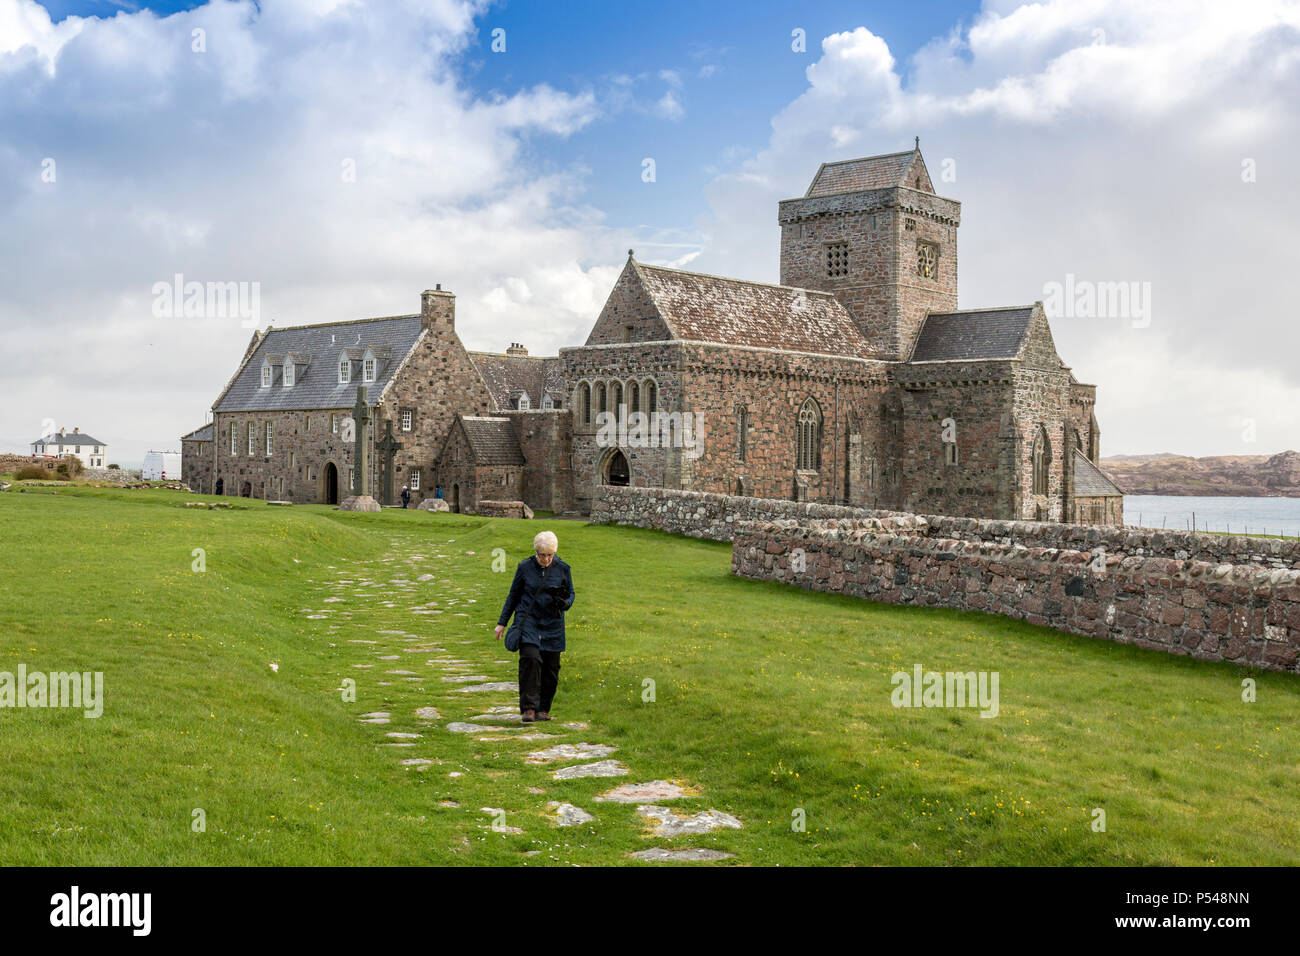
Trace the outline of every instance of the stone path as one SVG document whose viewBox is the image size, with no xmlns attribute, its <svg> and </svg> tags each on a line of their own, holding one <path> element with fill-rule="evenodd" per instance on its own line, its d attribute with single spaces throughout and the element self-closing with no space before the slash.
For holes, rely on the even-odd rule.
<svg viewBox="0 0 1300 956">
<path fill-rule="evenodd" d="M 532 800 L 582 780 L 631 776 L 631 768 L 612 756 L 620 748 L 603 742 L 565 740 L 565 736 L 593 730 L 585 719 L 524 726 L 518 711 L 515 657 L 502 658 L 491 636 L 491 623 L 455 620 L 473 616 L 460 608 L 477 603 L 466 585 L 449 576 L 450 560 L 474 556 L 470 551 L 455 552 L 454 541 L 446 542 L 444 555 L 425 538 L 395 537 L 385 558 L 346 569 L 330 567 L 333 577 L 321 583 L 329 595 L 311 598 L 313 605 L 299 612 L 305 620 L 329 622 L 328 635 L 347 627 L 360 635 L 331 644 L 363 658 L 342 666 L 374 673 L 355 676 L 359 699 L 377 699 L 373 690 L 363 696 L 362 686 L 396 688 L 387 676 L 407 682 L 400 695 L 416 694 L 427 699 L 417 706 L 362 713 L 356 719 L 362 724 L 384 726 L 377 747 L 400 749 L 394 756 L 397 766 L 419 775 L 444 774 L 453 793 L 467 775 L 500 781 L 499 797 L 526 796 L 515 810 L 483 806 L 476 814 L 441 791 L 435 804 L 441 811 L 469 813 L 480 831 L 507 836 L 528 835 L 521 823 L 534 818 L 549 828 L 582 828 L 593 834 L 616 818 L 638 826 L 647 840 L 672 841 L 744 826 L 738 818 L 716 809 L 681 812 L 664 802 L 700 800 L 700 789 L 680 781 L 662 779 L 617 785 L 591 798 L 593 803 L 612 807 L 598 815 L 567 799 Z M 654 846 L 629 854 L 631 860 L 659 863 L 709 862 L 733 858 L 733 854 L 703 846 Z M 556 743 L 518 753 L 518 771 L 484 770 L 476 761 L 503 756 L 497 745 L 528 747 L 544 741 Z M 464 765 L 447 760 L 444 734 L 471 741 L 474 751 Z M 423 655 L 423 671 L 378 663 L 405 660 L 408 668 L 421 662 L 404 655 Z M 454 657 L 443 644 L 460 644 L 473 660 Z M 414 626 L 419 633 L 399 628 L 404 616 Z M 399 700 L 383 690 L 385 700 Z M 529 783 L 548 781 L 549 788 Z M 384 623 L 382 630 L 366 619 Z M 523 855 L 541 855 L 535 848 Z"/>
</svg>

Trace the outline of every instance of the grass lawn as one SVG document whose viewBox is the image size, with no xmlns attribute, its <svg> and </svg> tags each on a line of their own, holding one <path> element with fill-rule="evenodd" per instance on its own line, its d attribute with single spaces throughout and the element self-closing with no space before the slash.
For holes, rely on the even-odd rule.
<svg viewBox="0 0 1300 956">
<path fill-rule="evenodd" d="M 394 510 L 375 515 L 229 498 L 234 510 L 184 509 L 182 502 L 215 498 L 165 491 L 69 487 L 0 492 L 0 671 L 103 671 L 106 701 L 98 720 L 69 709 L 0 709 L 5 761 L 0 780 L 0 862 L 8 865 L 405 864 L 622 864 L 644 847 L 712 847 L 736 855 L 721 865 L 1295 864 L 1300 861 L 1300 678 L 1166 656 L 971 613 L 885 606 L 730 576 L 728 545 L 553 519 L 533 522 Z M 513 569 L 543 526 L 556 530 L 577 587 L 554 722 L 536 726 L 556 739 L 531 743 L 447 732 L 446 725 L 516 701 L 511 693 L 464 693 L 444 675 L 514 680 L 514 659 L 490 638 Z M 633 806 L 592 800 L 615 785 L 671 778 L 699 789 L 700 798 L 669 803 L 680 810 L 720 809 L 743 820 L 743 829 L 669 838 L 652 837 Z M 895 709 L 890 676 L 918 665 L 937 671 L 998 671 L 1001 712 L 987 720 L 974 709 Z M 521 755 L 561 741 L 611 744 L 629 777 L 559 781 Z M 596 815 L 593 824 L 558 829 L 546 814 L 549 800 L 569 801 Z M 519 834 L 494 831 L 487 808 L 499 808 Z M 1241 701 L 1245 676 L 1257 681 L 1257 702 Z M 1106 810 L 1106 832 L 1093 832 L 1094 808 Z M 391 713 L 389 725 L 360 722 L 370 712 Z M 505 549 L 507 572 L 493 571 L 495 549 Z M 440 719 L 421 722 L 414 711 L 436 706 Z M 356 701 L 343 699 L 346 678 L 356 680 Z M 207 570 L 191 570 L 201 548 Z M 433 760 L 420 770 L 401 759 Z"/>
</svg>

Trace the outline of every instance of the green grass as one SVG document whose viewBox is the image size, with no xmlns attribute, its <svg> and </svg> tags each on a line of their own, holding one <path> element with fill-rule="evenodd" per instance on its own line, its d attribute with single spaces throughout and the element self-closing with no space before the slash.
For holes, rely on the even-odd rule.
<svg viewBox="0 0 1300 956">
<path fill-rule="evenodd" d="M 1298 678 L 1182 659 L 975 614 L 880 605 L 730 576 L 728 546 L 640 530 L 387 510 L 378 516 L 230 498 L 235 510 L 184 509 L 185 493 L 76 487 L 0 493 L 0 669 L 104 671 L 106 706 L 99 720 L 68 710 L 0 709 L 5 761 L 0 780 L 0 864 L 620 864 L 644 846 L 710 846 L 734 853 L 736 865 L 953 864 L 1296 864 L 1300 858 L 1300 745 L 1293 722 L 1300 696 Z M 509 694 L 460 694 L 425 659 L 453 655 L 495 680 L 514 679 L 514 659 L 490 638 L 511 575 L 491 571 L 493 548 L 505 548 L 511 569 L 543 526 L 555 529 L 578 588 L 555 712 L 561 741 L 615 744 L 630 778 L 558 782 L 520 756 L 547 743 L 483 742 L 441 728 L 511 699 Z M 742 819 L 745 829 L 669 840 L 647 838 L 633 807 L 591 801 L 614 784 L 669 778 L 701 788 L 694 809 L 719 808 Z M 919 663 L 928 670 L 999 671 L 1000 716 L 982 720 L 975 710 L 893 708 L 890 675 Z M 414 577 L 433 573 L 417 594 L 359 598 L 339 582 Z M 545 817 L 547 800 L 571 801 L 597 815 L 596 824 L 559 830 Z M 398 629 L 445 647 L 447 654 L 407 654 Z M 502 808 L 522 836 L 492 832 L 482 807 Z M 401 655 L 390 667 L 428 675 L 421 684 L 386 675 L 379 653 Z M 422 732 L 415 748 L 382 747 L 385 731 Z M 412 712 L 435 705 L 444 719 L 424 728 Z M 1258 702 L 1241 702 L 1242 677 L 1256 679 Z M 358 723 L 371 710 L 393 713 L 388 726 Z M 422 772 L 400 766 L 405 756 L 440 761 Z M 1105 808 L 1107 832 L 1092 832 L 1092 808 Z M 409 608 L 434 600 L 445 613 L 415 616 Z M 357 701 L 343 701 L 342 679 L 357 680 Z M 191 571 L 194 548 L 206 550 L 206 572 Z M 588 720 L 590 730 L 563 732 L 558 721 Z M 206 833 L 190 829 L 194 809 L 206 812 Z M 806 833 L 791 830 L 794 811 L 806 814 Z M 656 701 L 643 702 L 644 680 L 655 681 Z"/>
</svg>

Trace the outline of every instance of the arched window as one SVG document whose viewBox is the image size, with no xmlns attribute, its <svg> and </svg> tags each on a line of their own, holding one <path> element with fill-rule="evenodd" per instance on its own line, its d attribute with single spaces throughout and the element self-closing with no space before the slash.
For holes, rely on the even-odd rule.
<svg viewBox="0 0 1300 956">
<path fill-rule="evenodd" d="M 737 432 L 736 455 L 737 460 L 746 461 L 748 418 L 747 408 L 742 404 L 736 407 L 736 426 Z"/>
<path fill-rule="evenodd" d="M 810 397 L 799 411 L 797 422 L 797 470 L 818 470 L 820 466 L 822 435 L 822 417 L 818 404 Z"/>
<path fill-rule="evenodd" d="M 640 405 L 641 401 L 641 392 L 639 384 L 633 380 L 628 387 L 628 403 L 630 412 L 636 412 L 641 411 Z"/>
<path fill-rule="evenodd" d="M 611 410 L 616 416 L 619 415 L 620 407 L 623 403 L 623 387 L 621 382 L 614 382 L 611 386 Z"/>
<path fill-rule="evenodd" d="M 588 426 L 591 422 L 591 389 L 589 384 L 584 382 L 579 386 L 578 401 L 578 405 L 582 418 L 582 423 Z"/>
<path fill-rule="evenodd" d="M 652 414 L 657 410 L 657 384 L 651 380 L 646 383 L 646 412 Z"/>
<path fill-rule="evenodd" d="M 598 412 L 603 412 L 607 411 L 607 391 L 605 383 L 600 382 L 595 385 L 596 407 Z"/>
<path fill-rule="evenodd" d="M 1048 481 L 1052 456 L 1051 445 L 1044 427 L 1040 425 L 1033 448 L 1032 469 L 1032 493 L 1036 495 L 1048 495 Z"/>
</svg>

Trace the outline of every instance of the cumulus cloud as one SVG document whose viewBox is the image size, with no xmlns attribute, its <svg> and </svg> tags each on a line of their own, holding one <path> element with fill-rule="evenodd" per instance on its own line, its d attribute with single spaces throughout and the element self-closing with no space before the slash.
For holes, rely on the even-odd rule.
<svg viewBox="0 0 1300 956">
<path fill-rule="evenodd" d="M 1089 282 L 1150 282 L 1153 314 L 1145 327 L 1121 317 L 1055 320 L 1057 347 L 1081 380 L 1098 383 L 1104 453 L 1175 451 L 1196 454 L 1252 454 L 1300 447 L 1300 366 L 1292 360 L 1300 345 L 1288 283 L 1300 197 L 1290 172 L 1300 141 L 1300 6 L 1284 0 L 1251 0 L 1230 4 L 1055 0 L 1024 5 L 989 2 L 966 28 L 956 27 L 900 64 L 882 38 L 864 27 L 827 36 L 806 72 L 807 88 L 774 117 L 768 145 L 714 180 L 707 191 L 715 216 L 711 240 L 695 268 L 772 280 L 779 274 L 776 202 L 803 193 L 820 162 L 907 149 L 918 134 L 937 191 L 964 203 L 960 242 L 960 307 L 1015 304 L 1044 298 L 1046 285 L 1072 276 Z M 1258 421 L 1257 443 L 1243 444 L 1242 418 Z"/>
<path fill-rule="evenodd" d="M 612 280 L 608 251 L 629 245 L 579 200 L 580 173 L 557 168 L 540 175 L 526 156 L 530 137 L 568 137 L 602 115 L 592 91 L 539 85 L 484 99 L 472 96 L 457 79 L 457 58 L 472 40 L 480 3 L 456 0 L 367 3 L 294 0 L 219 2 L 163 18 L 147 11 L 53 23 L 33 0 L 0 0 L 0 211 L 0 323 L 7 345 L 0 439 L 20 448 L 38 436 L 43 419 L 92 432 L 127 462 L 197 426 L 238 362 L 251 332 L 236 319 L 155 319 L 151 288 L 179 273 L 191 281 L 260 283 L 262 324 L 288 325 L 417 311 L 420 291 L 438 282 L 458 295 L 458 328 L 469 347 L 498 349 L 518 340 L 543 353 L 582 339 Z"/>
<path fill-rule="evenodd" d="M 662 118 L 673 120 L 681 119 L 686 111 L 674 91 L 668 90 L 657 102 L 655 106 L 655 113 Z"/>
</svg>

